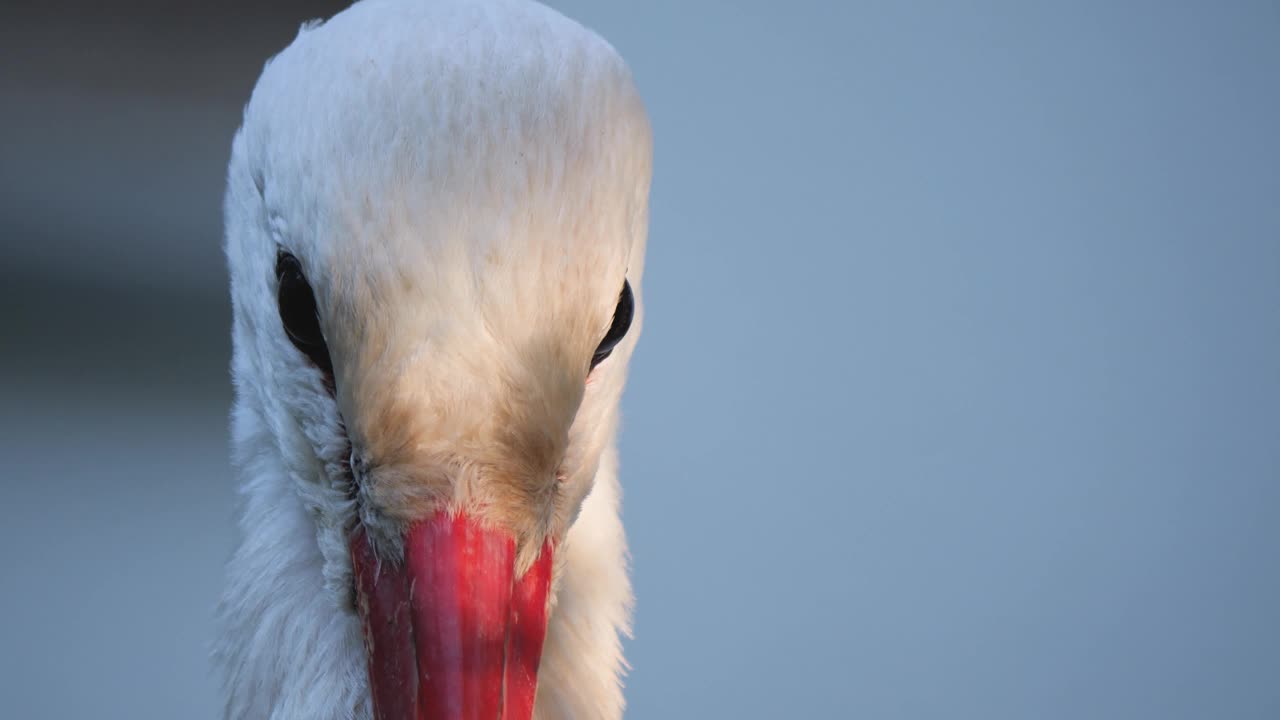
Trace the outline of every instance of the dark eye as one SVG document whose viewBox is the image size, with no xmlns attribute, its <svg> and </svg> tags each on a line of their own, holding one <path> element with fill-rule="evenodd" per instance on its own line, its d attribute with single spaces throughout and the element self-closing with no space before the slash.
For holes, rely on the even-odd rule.
<svg viewBox="0 0 1280 720">
<path fill-rule="evenodd" d="M 625 281 L 614 313 L 611 325 L 603 339 L 593 354 L 590 367 L 593 368 L 609 356 L 615 347 L 625 336 L 632 322 L 634 313 L 634 299 L 629 283 Z"/>
<path fill-rule="evenodd" d="M 324 373 L 328 384 L 332 384 L 333 368 L 326 343 L 320 327 L 318 311 L 313 291 L 302 271 L 299 261 L 291 254 L 282 251 L 277 258 L 276 273 L 278 281 L 278 292 L 277 296 L 279 312 L 284 329 L 292 344 L 313 362 Z"/>
</svg>

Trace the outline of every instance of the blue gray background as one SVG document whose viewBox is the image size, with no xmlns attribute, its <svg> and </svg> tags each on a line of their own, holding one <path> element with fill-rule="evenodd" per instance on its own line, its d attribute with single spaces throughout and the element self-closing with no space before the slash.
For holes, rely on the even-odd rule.
<svg viewBox="0 0 1280 720">
<path fill-rule="evenodd" d="M 608 37 L 630 61 L 650 108 L 657 140 L 645 331 L 624 405 L 623 468 L 638 601 L 629 690 L 631 718 L 1280 718 L 1280 7 L 1273 2 L 809 3 L 566 0 L 555 5 Z M 220 704 L 205 660 L 222 567 L 233 545 L 234 491 L 226 459 L 228 324 L 220 243 L 221 182 L 230 138 L 263 59 L 289 41 L 302 19 L 333 14 L 334 4 L 6 4 L 0 24 L 0 300 L 6 320 L 0 362 L 0 547 L 0 715 L 16 718 L 215 718 Z"/>
</svg>

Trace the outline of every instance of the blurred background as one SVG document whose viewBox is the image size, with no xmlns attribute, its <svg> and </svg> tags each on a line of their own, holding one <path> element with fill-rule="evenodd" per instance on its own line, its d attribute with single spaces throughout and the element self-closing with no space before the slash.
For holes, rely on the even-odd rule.
<svg viewBox="0 0 1280 720">
<path fill-rule="evenodd" d="M 638 603 L 628 691 L 631 718 L 1280 718 L 1280 7 L 1273 1 L 1147 3 L 713 2 L 567 0 L 551 3 L 609 38 L 630 61 L 653 118 L 657 147 L 644 333 L 624 405 L 623 470 Z M 302 20 L 333 15 L 343 2 L 5 3 L 0 13 L 0 392 L 0 545 L 0 715 L 15 718 L 216 718 L 221 704 L 206 661 L 224 562 L 233 548 L 235 490 L 227 459 L 229 321 L 219 208 L 230 139 L 263 61 L 290 42 Z"/>
</svg>

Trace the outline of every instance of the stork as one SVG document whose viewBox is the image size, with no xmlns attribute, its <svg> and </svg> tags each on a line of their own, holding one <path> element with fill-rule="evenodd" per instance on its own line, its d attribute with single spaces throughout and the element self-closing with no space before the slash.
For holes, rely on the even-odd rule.
<svg viewBox="0 0 1280 720">
<path fill-rule="evenodd" d="M 233 457 L 242 487 L 239 545 L 229 563 L 213 660 L 224 684 L 226 718 L 320 719 L 619 718 L 623 708 L 621 635 L 629 632 L 631 602 L 615 445 L 620 394 L 640 326 L 651 160 L 651 129 L 628 69 L 608 43 L 569 19 L 528 0 L 363 0 L 324 23 L 306 23 L 292 44 L 265 65 L 232 144 L 225 200 L 226 242 L 233 306 Z"/>
</svg>

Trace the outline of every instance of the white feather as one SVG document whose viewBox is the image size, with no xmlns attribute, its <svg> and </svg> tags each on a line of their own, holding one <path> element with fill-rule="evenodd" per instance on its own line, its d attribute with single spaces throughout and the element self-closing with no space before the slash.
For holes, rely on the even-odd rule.
<svg viewBox="0 0 1280 720">
<path fill-rule="evenodd" d="M 495 415 L 522 419 L 559 437 L 568 478 L 547 527 L 570 523 L 557 555 L 557 575 L 535 716 L 539 718 L 618 718 L 622 713 L 620 632 L 628 633 L 631 600 L 614 446 L 618 402 L 640 324 L 651 144 L 647 120 L 626 67 L 604 40 L 539 4 L 518 0 L 365 0 L 323 24 L 306 24 L 293 44 L 266 66 L 233 144 L 226 199 L 227 253 L 232 278 L 235 403 L 231 434 L 243 491 L 242 540 L 229 566 L 214 657 L 225 687 L 227 718 L 370 718 L 371 712 L 361 632 L 350 599 L 351 570 L 345 533 L 357 512 L 346 486 L 350 453 L 398 451 L 406 467 L 456 448 L 461 438 L 491 438 Z M 282 331 L 274 294 L 274 262 L 281 247 L 299 256 L 314 286 L 337 375 L 337 399 Z M 564 356 L 586 358 L 606 326 L 624 276 L 636 293 L 637 319 L 631 334 L 589 378 Z M 403 494 L 373 498 L 387 517 L 414 507 Z M 458 493 L 457 502 L 487 499 L 482 477 Z"/>
</svg>

